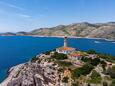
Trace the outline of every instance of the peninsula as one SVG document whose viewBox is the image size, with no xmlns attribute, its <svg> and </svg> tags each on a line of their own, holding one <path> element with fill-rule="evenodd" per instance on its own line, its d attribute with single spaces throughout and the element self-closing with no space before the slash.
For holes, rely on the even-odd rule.
<svg viewBox="0 0 115 86">
<path fill-rule="evenodd" d="M 0 85 L 1 86 L 114 86 L 115 84 L 115 57 L 107 55 L 97 53 L 93 50 L 90 50 L 86 52 L 80 51 L 72 47 L 68 46 L 67 39 L 69 37 L 64 37 L 64 44 L 63 46 L 51 51 L 47 51 L 38 55 L 37 55 L 34 57 L 28 62 L 12 67 L 8 72 L 8 76 Z"/>
</svg>

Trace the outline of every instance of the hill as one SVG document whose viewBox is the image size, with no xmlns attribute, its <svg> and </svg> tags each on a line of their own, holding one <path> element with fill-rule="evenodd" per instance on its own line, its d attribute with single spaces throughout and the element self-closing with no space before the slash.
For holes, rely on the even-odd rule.
<svg viewBox="0 0 115 86">
<path fill-rule="evenodd" d="M 40 28 L 33 30 L 29 32 L 18 32 L 13 34 L 13 33 L 9 35 L 25 35 L 40 36 L 65 36 L 63 35 L 70 36 L 85 37 L 98 38 L 102 38 L 111 39 L 115 40 L 115 22 L 102 23 L 98 23 L 92 24 L 87 22 L 84 22 L 80 23 L 76 23 L 68 25 L 59 25 L 55 27 L 49 28 Z M 1 33 L 3 34 L 0 34 L 1 35 L 6 35 L 6 33 Z"/>
</svg>

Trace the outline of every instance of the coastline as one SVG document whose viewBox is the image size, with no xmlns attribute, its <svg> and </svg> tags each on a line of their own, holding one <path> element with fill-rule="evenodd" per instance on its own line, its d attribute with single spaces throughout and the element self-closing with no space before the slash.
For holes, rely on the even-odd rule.
<svg viewBox="0 0 115 86">
<path fill-rule="evenodd" d="M 6 86 L 6 85 L 11 78 L 11 77 L 10 78 L 6 78 L 6 79 L 2 81 L 6 83 L 4 84 L 5 83 L 0 83 L 0 86 Z M 63 36 L 29 36 L 32 37 L 50 37 L 63 38 Z M 15 71 L 13 73 L 18 69 L 14 70 L 12 70 L 16 68 L 14 67 L 17 67 L 18 66 L 18 67 L 24 64 L 20 64 L 18 65 L 10 68 L 9 71 L 10 72 Z M 68 36 L 68 38 L 84 38 L 86 37 L 77 37 L 73 36 Z M 91 38 L 87 37 L 85 38 L 87 39 L 103 39 L 101 38 Z M 7 76 L 13 76 L 12 75 L 14 74 L 11 74 Z M 105 39 L 104 38 L 104 40 L 105 40 Z M 107 41 L 108 41 L 108 40 L 107 39 Z"/>
<path fill-rule="evenodd" d="M 0 86 L 7 86 L 7 85 L 12 78 L 12 74 L 13 76 L 18 70 L 18 69 L 22 67 L 25 63 L 21 63 L 12 67 L 8 70 L 9 74 L 6 75 L 8 75 L 0 84 Z"/>
<path fill-rule="evenodd" d="M 113 42 L 115 42 L 115 39 L 100 38 L 90 37 L 82 37 L 72 36 L 68 36 L 68 38 L 79 38 L 92 39 L 96 39 L 108 41 Z M 7 36 L 24 36 L 37 37 L 52 37 L 59 38 L 63 38 L 65 36 L 48 36 L 40 35 L 42 36 L 38 35 L 0 35 L 4 37 Z"/>
<path fill-rule="evenodd" d="M 109 39 L 103 38 L 99 38 L 87 37 L 82 37 L 72 36 L 68 36 L 68 38 L 79 38 L 92 39 L 97 39 L 101 40 L 112 41 L 112 42 L 115 41 L 114 39 Z M 28 36 L 37 37 L 54 37 L 59 38 L 63 38 L 65 36 L 40 36 L 36 35 L 32 36 L 34 35 L 30 35 Z"/>
</svg>

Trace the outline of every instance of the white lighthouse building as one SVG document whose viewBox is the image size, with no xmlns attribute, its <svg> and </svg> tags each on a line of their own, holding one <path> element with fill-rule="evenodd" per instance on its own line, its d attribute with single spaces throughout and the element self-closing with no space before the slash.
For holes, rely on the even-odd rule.
<svg viewBox="0 0 115 86">
<path fill-rule="evenodd" d="M 65 35 L 64 40 L 64 45 L 63 46 L 56 49 L 56 52 L 65 54 L 69 54 L 75 51 L 77 49 L 70 47 L 68 47 L 67 41 L 67 37 Z"/>
</svg>

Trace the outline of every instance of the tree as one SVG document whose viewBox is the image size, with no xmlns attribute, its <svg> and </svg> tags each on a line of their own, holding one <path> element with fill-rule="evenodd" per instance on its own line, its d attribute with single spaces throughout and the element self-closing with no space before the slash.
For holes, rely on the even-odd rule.
<svg viewBox="0 0 115 86">
<path fill-rule="evenodd" d="M 100 58 L 94 58 L 96 59 L 92 59 L 91 63 L 93 66 L 97 66 L 100 62 Z"/>
<path fill-rule="evenodd" d="M 64 77 L 62 80 L 62 82 L 67 83 L 68 83 L 68 79 L 70 79 L 68 77 Z"/>
<path fill-rule="evenodd" d="M 96 51 L 92 49 L 91 49 L 86 52 L 89 54 L 96 54 Z"/>
<path fill-rule="evenodd" d="M 85 62 L 91 62 L 91 58 L 83 57 L 80 59 Z"/>
<path fill-rule="evenodd" d="M 58 60 L 62 60 L 67 59 L 67 55 L 65 54 L 55 52 L 54 55 L 50 56 L 53 58 L 57 59 Z"/>
</svg>

